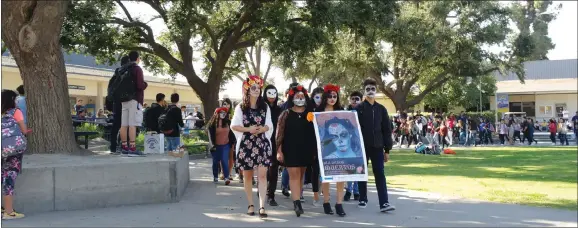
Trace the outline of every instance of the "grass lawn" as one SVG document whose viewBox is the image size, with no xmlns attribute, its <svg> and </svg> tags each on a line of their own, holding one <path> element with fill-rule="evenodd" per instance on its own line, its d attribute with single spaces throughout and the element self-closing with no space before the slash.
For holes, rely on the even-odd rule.
<svg viewBox="0 0 578 228">
<path fill-rule="evenodd" d="M 506 203 L 510 203 L 578 210 L 577 202 L 577 147 L 492 147 L 488 148 L 455 148 L 457 155 L 421 155 L 409 150 L 392 150 L 390 160 L 386 165 L 386 174 L 388 187 L 408 189 L 439 193 L 452 196 Z M 370 182 L 374 181 L 370 173 Z"/>
</svg>

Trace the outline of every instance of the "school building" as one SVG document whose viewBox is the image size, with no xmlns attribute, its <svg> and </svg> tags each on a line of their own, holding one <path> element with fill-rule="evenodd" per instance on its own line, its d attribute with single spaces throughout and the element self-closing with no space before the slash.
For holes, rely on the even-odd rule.
<svg viewBox="0 0 578 228">
<path fill-rule="evenodd" d="M 497 87 L 496 96 L 490 97 L 490 103 L 491 110 L 498 110 L 499 113 L 510 112 L 526 112 L 527 117 L 533 117 L 541 122 L 553 118 L 571 118 L 578 109 L 578 59 L 566 59 L 564 60 L 545 60 L 524 62 L 524 67 L 526 75 L 525 79 L 525 83 L 521 83 L 516 74 L 509 72 L 503 75 L 498 72 L 494 72 L 497 82 Z"/>
<path fill-rule="evenodd" d="M 94 57 L 77 54 L 70 54 L 64 53 L 68 81 L 69 93 L 70 97 L 69 100 L 71 111 L 73 113 L 73 107 L 77 100 L 82 100 L 89 113 L 94 113 L 99 109 L 104 109 L 105 99 L 107 92 L 108 83 L 118 65 L 112 66 L 97 64 Z M 144 102 L 149 104 L 155 103 L 157 93 L 164 93 L 166 96 L 166 100 L 170 102 L 170 95 L 177 92 L 180 96 L 180 105 L 186 105 L 191 112 L 194 106 L 202 109 L 201 102 L 197 95 L 189 85 L 185 82 L 166 79 L 145 74 L 144 79 L 149 84 L 144 94 Z M 13 58 L 7 53 L 2 54 L 2 89 L 8 89 L 15 90 L 22 82 L 18 67 Z"/>
</svg>

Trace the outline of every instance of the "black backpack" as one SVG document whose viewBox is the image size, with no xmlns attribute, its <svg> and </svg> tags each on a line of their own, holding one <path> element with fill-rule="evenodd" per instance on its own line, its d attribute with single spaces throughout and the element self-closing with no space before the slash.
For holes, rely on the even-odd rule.
<svg viewBox="0 0 578 228">
<path fill-rule="evenodd" d="M 105 109 L 112 112 L 113 111 L 114 99 L 113 93 L 115 88 L 118 86 L 119 78 L 118 73 L 118 69 L 116 69 L 114 74 L 109 81 L 107 88 L 107 94 L 105 98 Z"/>
<path fill-rule="evenodd" d="M 115 101 L 126 102 L 132 100 L 136 98 L 136 85 L 134 77 L 132 73 L 133 69 L 133 64 L 125 69 L 121 73 L 119 69 L 118 78 L 116 80 L 114 88 L 112 92 Z"/>
<path fill-rule="evenodd" d="M 171 109 L 177 106 L 171 105 L 168 107 L 167 107 L 159 117 L 158 122 L 158 126 L 160 131 L 165 134 L 170 134 L 173 132 L 176 125 L 176 123 L 174 119 L 173 119 L 168 115 Z"/>
</svg>

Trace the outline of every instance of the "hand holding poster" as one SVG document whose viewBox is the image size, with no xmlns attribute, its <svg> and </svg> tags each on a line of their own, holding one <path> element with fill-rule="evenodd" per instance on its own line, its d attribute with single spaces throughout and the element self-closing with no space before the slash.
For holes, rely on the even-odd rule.
<svg viewBox="0 0 578 228">
<path fill-rule="evenodd" d="M 356 112 L 348 111 L 334 111 L 332 112 L 326 112 L 314 113 L 314 120 L 313 120 L 317 141 L 318 155 L 320 166 L 320 171 L 323 182 L 364 181 L 368 181 L 367 167 L 365 151 L 362 135 Z"/>
</svg>

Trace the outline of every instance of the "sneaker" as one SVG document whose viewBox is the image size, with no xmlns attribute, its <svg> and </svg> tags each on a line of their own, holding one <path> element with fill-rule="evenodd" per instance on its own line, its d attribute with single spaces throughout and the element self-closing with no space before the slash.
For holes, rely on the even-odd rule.
<svg viewBox="0 0 578 228">
<path fill-rule="evenodd" d="M 306 202 L 306 201 L 302 195 L 300 198 L 300 200 L 302 203 Z"/>
<path fill-rule="evenodd" d="M 229 185 L 230 184 L 230 180 L 227 178 L 225 178 L 225 185 Z"/>
<path fill-rule="evenodd" d="M 14 211 L 10 213 L 2 212 L 2 220 L 6 220 L 15 219 L 23 218 L 26 216 L 23 214 L 19 213 L 15 211 Z"/>
<path fill-rule="evenodd" d="M 123 156 L 127 156 L 129 155 L 129 151 L 128 147 L 123 146 L 122 148 L 121 146 L 121 155 Z"/>
<path fill-rule="evenodd" d="M 322 206 L 322 203 L 318 200 L 313 200 L 313 205 L 314 207 L 318 207 Z"/>
<path fill-rule="evenodd" d="M 282 190 L 282 194 L 286 197 L 289 197 L 290 195 L 290 194 L 287 188 L 283 188 Z"/>
<path fill-rule="evenodd" d="M 218 178 L 213 178 L 213 183 L 218 183 Z"/>
<path fill-rule="evenodd" d="M 117 151 L 111 151 L 111 153 L 110 151 L 111 155 L 120 155 L 121 153 Z"/>
<path fill-rule="evenodd" d="M 129 151 L 128 156 L 131 157 L 146 157 L 146 154 L 142 153 L 141 151 L 135 150 L 133 151 Z"/>
<path fill-rule="evenodd" d="M 365 201 L 360 201 L 358 205 L 358 208 L 366 208 L 367 204 L 367 202 Z"/>
<path fill-rule="evenodd" d="M 279 205 L 274 198 L 269 198 L 268 201 L 269 205 L 272 206 L 277 206 Z"/>
<path fill-rule="evenodd" d="M 387 212 L 395 210 L 395 207 L 394 206 L 387 203 L 385 205 L 384 203 L 381 207 L 380 205 L 380 211 L 383 212 Z"/>
</svg>

